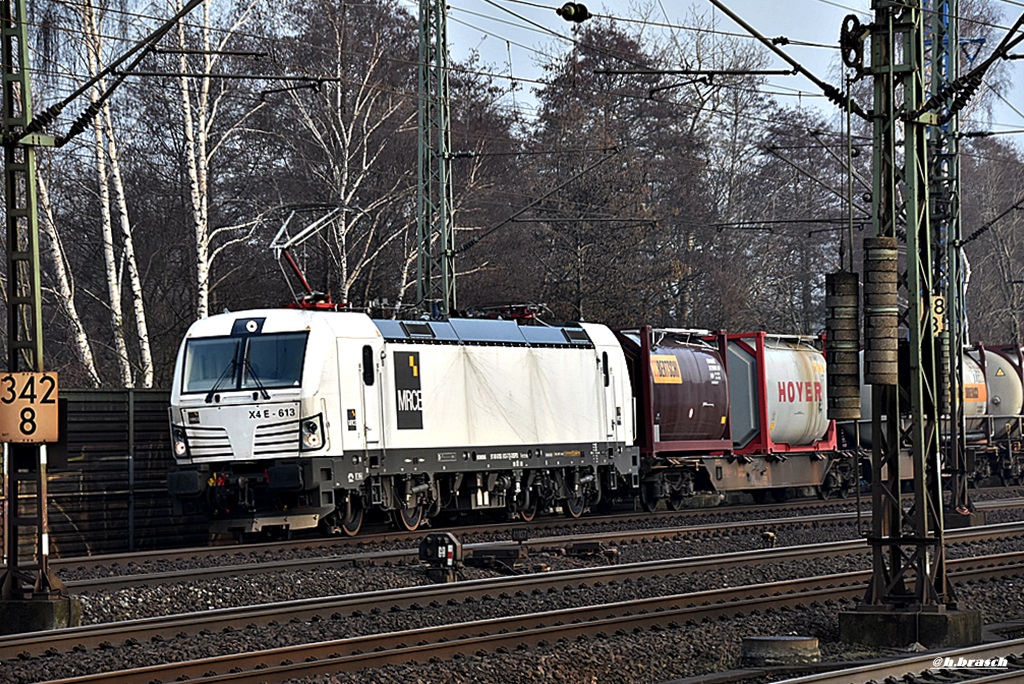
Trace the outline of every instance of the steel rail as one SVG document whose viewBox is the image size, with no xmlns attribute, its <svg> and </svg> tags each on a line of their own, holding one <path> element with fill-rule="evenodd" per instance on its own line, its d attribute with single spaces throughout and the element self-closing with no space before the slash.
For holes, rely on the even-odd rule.
<svg viewBox="0 0 1024 684">
<path fill-rule="evenodd" d="M 652 537 L 675 533 L 682 529 L 693 529 L 696 535 L 700 530 L 731 529 L 757 525 L 790 523 L 808 510 L 846 505 L 855 506 L 854 500 L 829 500 L 821 501 L 808 500 L 779 504 L 688 509 L 672 512 L 614 514 L 605 516 L 589 516 L 575 520 L 556 518 L 535 521 L 525 525 L 521 523 L 500 523 L 464 526 L 438 526 L 411 532 L 390 531 L 352 537 L 315 537 L 248 544 L 208 546 L 50 559 L 50 566 L 56 571 L 145 564 L 187 559 L 191 560 L 262 552 L 319 549 L 357 549 L 357 555 L 364 547 L 376 544 L 407 543 L 415 546 L 426 532 L 449 532 L 464 537 L 476 535 L 508 538 L 513 527 L 525 527 L 535 538 L 525 543 L 534 548 L 545 541 L 579 537 L 581 527 L 598 527 L 602 525 L 637 522 L 664 521 L 669 524 L 696 516 L 719 515 L 725 516 L 793 511 L 795 515 L 756 521 L 739 521 L 684 527 L 664 527 L 647 532 Z M 990 500 L 977 503 L 978 508 L 984 510 L 1011 508 L 1024 508 L 1024 498 Z M 846 520 L 857 517 L 857 511 L 831 514 Z M 861 511 L 864 520 L 870 519 L 870 511 Z M 821 520 L 827 514 L 815 516 Z"/>
<path fill-rule="evenodd" d="M 179 583 L 201 578 L 233 577 L 279 571 L 315 570 L 327 567 L 358 567 L 386 565 L 413 564 L 418 562 L 418 549 L 409 549 L 322 556 L 218 566 L 211 566 L 163 572 L 117 575 L 65 582 L 73 593 L 105 591 L 135 586 Z M 695 537 L 699 539 L 748 533 L 758 529 L 773 529 L 811 528 L 848 523 L 856 513 L 841 513 L 807 518 L 783 518 L 746 522 L 712 524 L 688 527 L 573 535 L 540 538 L 523 542 L 524 547 L 537 551 L 548 551 L 586 542 L 610 545 Z M 1024 533 L 1024 522 L 972 527 L 968 533 L 952 531 L 946 535 L 952 540 L 978 540 L 1005 537 Z M 516 547 L 516 542 L 469 543 L 463 546 L 465 553 L 471 554 L 479 550 Z"/>
<path fill-rule="evenodd" d="M 418 548 L 414 547 L 405 549 L 312 557 L 277 561 L 255 562 L 225 566 L 208 566 L 184 570 L 132 575 L 116 575 L 88 580 L 66 581 L 67 586 L 74 591 L 114 589 L 141 585 L 174 583 L 200 577 L 233 576 L 262 573 L 278 570 L 313 569 L 328 566 L 363 566 L 418 563 Z M 856 518 L 856 513 L 839 513 L 807 517 L 780 518 L 668 528 L 589 533 L 577 533 L 536 538 L 521 542 L 522 546 L 537 551 L 560 549 L 585 542 L 611 545 L 649 541 L 662 541 L 692 537 L 703 539 L 749 533 L 761 529 L 799 529 L 816 528 L 847 523 Z M 463 544 L 464 551 L 470 553 L 478 549 L 512 548 L 520 543 L 502 540 L 495 542 L 479 542 Z M 418 545 L 425 533 L 418 532 L 408 539 Z"/>
<path fill-rule="evenodd" d="M 416 532 L 394 531 L 373 532 L 352 537 L 314 537 L 244 544 L 218 545 L 51 559 L 51 564 L 59 568 L 86 568 L 121 563 L 137 563 L 258 552 L 269 549 L 358 548 L 374 544 L 410 542 L 418 543 L 423 534 L 434 531 L 449 532 L 462 536 L 481 535 L 508 538 L 513 527 L 524 527 L 534 536 L 540 538 L 552 532 L 556 537 L 578 532 L 580 527 L 596 527 L 609 524 L 662 521 L 670 525 L 693 517 L 704 516 L 727 516 L 792 511 L 795 517 L 806 515 L 807 511 L 831 506 L 854 505 L 852 500 L 841 501 L 837 500 L 817 501 L 808 500 L 783 504 L 771 504 L 755 506 L 730 506 L 688 509 L 674 512 L 628 513 L 585 517 L 573 520 L 557 517 L 536 520 L 530 523 L 512 522 L 466 525 L 443 525 L 422 528 Z M 1024 507 L 1024 498 L 1000 500 L 1008 502 L 1004 507 Z"/>
<path fill-rule="evenodd" d="M 452 600 L 480 599 L 504 593 L 544 590 L 708 570 L 864 553 L 869 549 L 863 539 L 729 553 L 714 556 L 661 560 L 518 576 L 481 579 L 441 585 L 427 585 L 329 597 L 321 597 L 93 625 L 54 631 L 12 635 L 0 637 L 0 661 L 27 655 L 38 655 L 52 649 L 59 651 L 81 646 L 94 648 L 109 643 L 169 637 L 180 634 L 195 634 L 239 624 L 264 625 L 275 620 L 309 619 L 316 615 L 353 613 L 360 610 L 402 608 Z M 951 540 L 974 541 L 994 538 L 1006 533 L 1017 534 L 1024 533 L 1024 523 L 968 529 L 952 532 Z"/>
<path fill-rule="evenodd" d="M 52 649 L 65 650 L 80 646 L 94 647 L 120 639 L 142 640 L 181 634 L 195 634 L 236 624 L 266 624 L 275 620 L 307 619 L 316 615 L 408 607 L 452 600 L 481 599 L 504 592 L 531 591 L 666 575 L 687 571 L 692 572 L 820 557 L 866 553 L 868 548 L 863 539 L 849 541 L 729 553 L 716 556 L 662 560 L 506 577 L 488 578 L 448 584 L 433 584 L 329 597 L 320 597 L 95 625 L 45 632 L 0 636 L 0 661 L 24 655 L 38 655 Z"/>
<path fill-rule="evenodd" d="M 676 629 L 705 620 L 830 600 L 852 599 L 861 595 L 871 572 L 864 571 L 607 604 L 365 636 L 111 672 L 54 680 L 48 684 L 145 684 L 201 678 L 204 684 L 239 681 L 279 682 L 315 675 L 347 672 L 393 664 L 449 658 L 457 654 L 548 645 L 564 639 L 624 634 L 656 628 Z M 1024 573 L 1024 552 L 956 561 L 948 565 L 958 567 L 957 580 L 977 580 Z"/>
</svg>

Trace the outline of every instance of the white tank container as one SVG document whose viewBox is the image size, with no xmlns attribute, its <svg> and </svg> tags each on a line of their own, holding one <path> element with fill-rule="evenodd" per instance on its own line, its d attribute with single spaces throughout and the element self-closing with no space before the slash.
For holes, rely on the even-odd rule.
<svg viewBox="0 0 1024 684">
<path fill-rule="evenodd" d="M 962 399 L 966 430 L 968 434 L 986 429 L 984 417 L 989 411 L 989 398 L 985 375 L 975 357 L 968 353 L 963 356 L 963 373 L 962 382 L 963 388 Z"/>
<path fill-rule="evenodd" d="M 1015 424 L 1024 409 L 1024 389 L 1020 376 L 1010 358 L 1002 351 L 988 349 L 984 350 L 985 380 L 987 390 L 987 411 L 993 420 L 994 438 L 1002 438 L 1006 436 L 1011 426 Z M 980 350 L 970 350 L 969 356 L 980 363 L 981 355 Z"/>
<path fill-rule="evenodd" d="M 728 362 L 733 440 L 738 448 L 746 447 L 763 430 L 761 404 L 766 403 L 768 428 L 771 441 L 797 447 L 810 445 L 824 438 L 828 429 L 825 359 L 821 352 L 806 341 L 793 337 L 763 337 L 763 346 L 756 343 L 756 337 L 743 336 L 739 338 L 730 337 Z"/>
</svg>

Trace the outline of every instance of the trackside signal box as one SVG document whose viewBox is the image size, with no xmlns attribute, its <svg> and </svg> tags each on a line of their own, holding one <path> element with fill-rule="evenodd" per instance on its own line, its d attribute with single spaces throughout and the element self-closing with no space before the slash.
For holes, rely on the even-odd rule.
<svg viewBox="0 0 1024 684">
<path fill-rule="evenodd" d="M 457 573 L 463 566 L 463 550 L 462 545 L 452 533 L 428 533 L 419 544 L 419 559 L 428 565 L 427 572 L 428 577 L 436 583 L 451 583 L 457 581 Z"/>
</svg>

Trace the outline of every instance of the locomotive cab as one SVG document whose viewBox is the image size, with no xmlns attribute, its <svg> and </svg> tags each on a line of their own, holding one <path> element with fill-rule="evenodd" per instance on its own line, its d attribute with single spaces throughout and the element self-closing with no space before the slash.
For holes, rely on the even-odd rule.
<svg viewBox="0 0 1024 684">
<path fill-rule="evenodd" d="M 347 488 L 356 489 L 362 480 L 361 456 L 345 459 L 345 448 L 361 448 L 379 432 L 379 421 L 357 425 L 357 412 L 366 404 L 362 397 L 366 377 L 372 381 L 377 369 L 372 364 L 381 339 L 366 317 L 353 314 L 334 314 L 343 333 L 312 324 L 309 312 L 273 310 L 220 315 L 196 322 L 180 348 L 171 399 L 170 420 L 176 468 L 168 476 L 168 487 L 178 513 L 202 512 L 214 517 L 211 532 L 257 532 L 268 528 L 293 529 L 331 523 L 340 506 L 350 511 Z M 338 418 L 343 399 L 349 407 L 346 440 Z M 372 403 L 368 415 L 379 416 L 379 402 Z M 364 374 L 362 365 L 369 360 L 371 367 Z"/>
</svg>

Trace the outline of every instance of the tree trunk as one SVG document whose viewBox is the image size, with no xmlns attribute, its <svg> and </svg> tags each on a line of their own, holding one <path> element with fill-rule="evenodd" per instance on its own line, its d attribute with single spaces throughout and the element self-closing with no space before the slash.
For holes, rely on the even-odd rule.
<svg viewBox="0 0 1024 684">
<path fill-rule="evenodd" d="M 89 339 L 75 303 L 75 288 L 56 227 L 48 192 L 48 187 L 43 177 L 38 177 L 38 197 L 43 219 L 42 224 L 43 233 L 46 237 L 45 244 L 54 269 L 59 306 L 68 319 L 74 340 L 76 352 L 92 388 L 99 388 L 102 382 L 97 370 Z"/>
<path fill-rule="evenodd" d="M 121 287 L 113 241 L 112 218 L 110 210 L 110 193 L 107 173 L 102 124 L 98 118 L 94 120 L 96 169 L 99 186 L 101 232 L 102 236 L 104 262 L 106 270 L 111 328 L 114 349 L 121 385 L 125 387 L 132 387 L 132 377 L 124 331 L 124 325 L 121 301 Z M 91 92 L 94 103 L 98 97 L 98 92 L 94 87 Z"/>
<path fill-rule="evenodd" d="M 196 279 L 195 316 L 200 319 L 209 316 L 210 274 L 210 242 L 208 216 L 206 140 L 207 136 L 206 115 L 204 94 L 208 93 L 209 78 L 202 79 L 201 93 L 197 107 L 193 107 L 190 83 L 187 55 L 188 44 L 186 39 L 184 22 L 179 20 L 178 27 L 179 46 L 182 51 L 179 61 L 182 76 L 180 80 L 182 116 L 187 170 L 189 183 L 195 245 Z M 205 51 L 209 51 L 209 2 L 204 4 L 203 44 Z M 176 0 L 175 5 L 178 12 L 182 9 L 182 0 Z"/>
<path fill-rule="evenodd" d="M 136 256 L 127 201 L 119 157 L 118 147 L 114 135 L 114 128 L 109 103 L 103 103 L 103 116 L 107 134 L 108 150 L 113 188 L 115 193 L 123 242 L 122 249 L 127 268 L 139 347 L 141 379 L 139 385 L 146 388 L 152 387 L 154 380 L 154 369 L 141 279 Z"/>
</svg>

